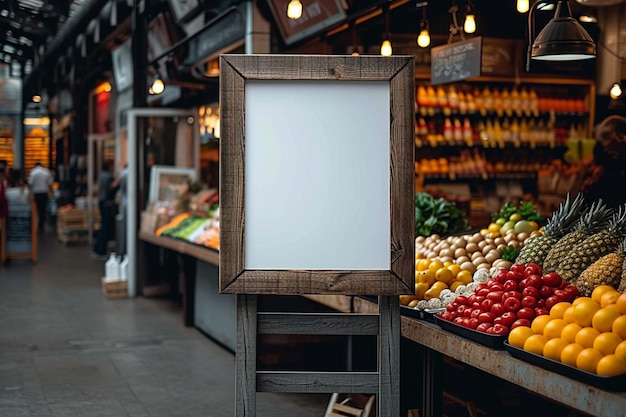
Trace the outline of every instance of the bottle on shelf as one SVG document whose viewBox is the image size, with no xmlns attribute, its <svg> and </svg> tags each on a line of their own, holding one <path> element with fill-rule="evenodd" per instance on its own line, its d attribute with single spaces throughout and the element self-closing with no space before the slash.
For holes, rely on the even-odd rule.
<svg viewBox="0 0 626 417">
<path fill-rule="evenodd" d="M 470 122 L 468 118 L 466 118 L 468 117 L 464 118 L 462 132 L 463 140 L 467 146 L 472 146 L 474 141 L 474 134 L 473 129 Z"/>
</svg>

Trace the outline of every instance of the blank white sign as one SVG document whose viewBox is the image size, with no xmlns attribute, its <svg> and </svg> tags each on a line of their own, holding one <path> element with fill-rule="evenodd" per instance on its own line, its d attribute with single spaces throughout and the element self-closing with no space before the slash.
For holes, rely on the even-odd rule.
<svg viewBox="0 0 626 417">
<path fill-rule="evenodd" d="M 248 80 L 245 85 L 245 146 L 244 227 L 245 269 L 266 270 L 390 270 L 390 89 L 388 81 L 305 80 L 301 81 L 267 80 Z"/>
</svg>

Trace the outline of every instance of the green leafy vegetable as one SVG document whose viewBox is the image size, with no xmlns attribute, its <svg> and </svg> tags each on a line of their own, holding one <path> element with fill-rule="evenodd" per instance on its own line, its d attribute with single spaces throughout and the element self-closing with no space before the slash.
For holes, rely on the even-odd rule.
<svg viewBox="0 0 626 417">
<path fill-rule="evenodd" d="M 506 260 L 504 261 L 514 262 L 518 255 L 520 251 L 520 250 L 511 245 L 506 245 L 508 246 L 504 247 L 499 251 L 501 259 Z"/>
<path fill-rule="evenodd" d="M 509 203 L 505 203 L 499 212 L 492 215 L 492 221 L 495 222 L 499 218 L 503 218 L 506 220 L 510 219 L 511 215 L 515 214 L 519 214 L 523 220 L 540 222 L 542 219 L 541 215 L 538 212 L 534 203 L 530 201 L 524 201 L 520 203 L 519 207 L 513 204 Z"/>
<path fill-rule="evenodd" d="M 446 235 L 468 230 L 469 226 L 463 212 L 453 202 L 449 202 L 441 198 L 435 200 L 430 194 L 421 192 L 415 194 L 415 236 L 429 236 L 433 234 Z"/>
</svg>

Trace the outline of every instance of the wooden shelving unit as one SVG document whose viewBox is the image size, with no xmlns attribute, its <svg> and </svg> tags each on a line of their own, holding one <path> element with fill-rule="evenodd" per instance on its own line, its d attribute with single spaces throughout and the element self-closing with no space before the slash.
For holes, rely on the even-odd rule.
<svg viewBox="0 0 626 417">
<path fill-rule="evenodd" d="M 26 137 L 24 145 L 24 172 L 26 179 L 37 162 L 41 162 L 45 166 L 49 168 L 53 167 L 48 166 L 50 161 L 55 161 L 55 147 L 50 148 L 50 136 L 39 136 L 35 137 Z"/>
<path fill-rule="evenodd" d="M 13 150 L 13 137 L 0 137 L 0 160 L 6 160 L 9 167 L 13 166 L 13 157 L 14 159 Z"/>
</svg>

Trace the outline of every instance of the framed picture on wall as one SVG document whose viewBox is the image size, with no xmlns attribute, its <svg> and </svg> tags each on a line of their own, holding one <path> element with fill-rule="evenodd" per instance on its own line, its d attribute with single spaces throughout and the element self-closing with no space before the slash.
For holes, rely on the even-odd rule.
<svg viewBox="0 0 626 417">
<path fill-rule="evenodd" d="M 149 202 L 154 202 L 171 201 L 176 199 L 183 195 L 188 189 L 190 184 L 196 180 L 196 171 L 192 168 L 181 168 L 172 166 L 154 165 L 151 169 L 149 197 Z"/>
<path fill-rule="evenodd" d="M 188 20 L 195 15 L 199 7 L 199 0 L 169 0 L 170 8 L 173 16 L 176 21 L 180 22 L 184 22 Z"/>
</svg>

